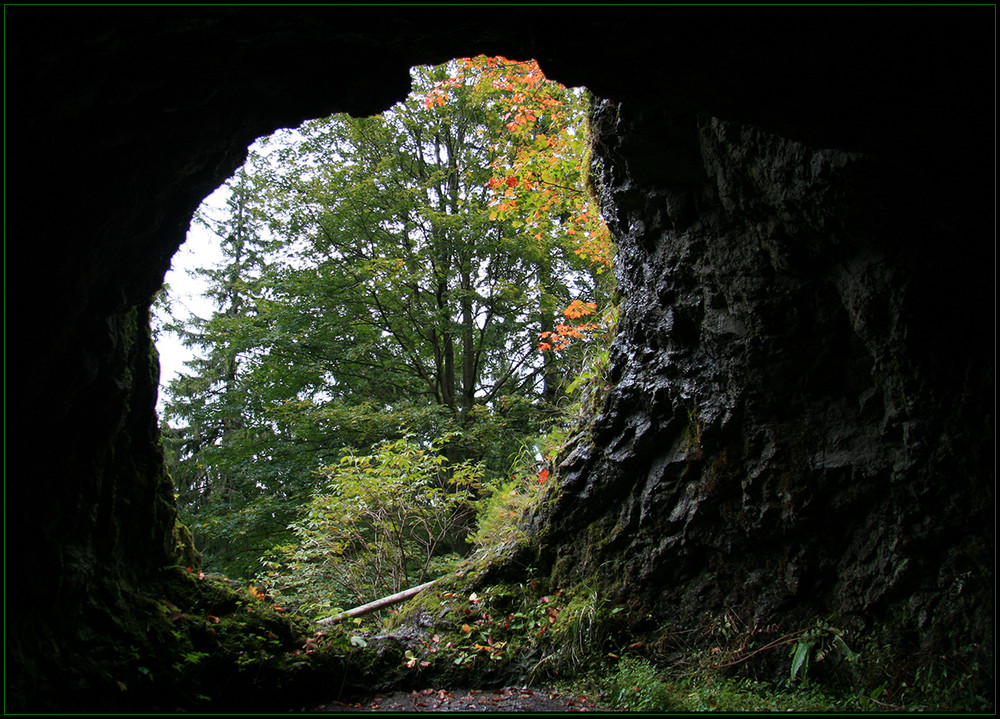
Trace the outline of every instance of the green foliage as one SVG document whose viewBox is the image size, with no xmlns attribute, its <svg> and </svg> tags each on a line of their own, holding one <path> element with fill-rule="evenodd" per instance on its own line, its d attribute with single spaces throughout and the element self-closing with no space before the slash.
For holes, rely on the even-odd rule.
<svg viewBox="0 0 1000 719">
<path fill-rule="evenodd" d="M 484 497 L 478 502 L 476 531 L 468 537 L 480 550 L 488 551 L 509 550 L 511 546 L 522 542 L 527 538 L 523 528 L 524 522 L 539 505 L 556 480 L 547 466 L 555 451 L 552 444 L 552 437 L 559 432 L 554 430 L 537 444 L 531 443 L 522 446 L 512 466 L 510 474 L 493 480 L 484 486 Z"/>
<path fill-rule="evenodd" d="M 278 549 L 273 558 L 266 561 L 266 581 L 279 601 L 310 611 L 332 610 L 335 602 L 343 606 L 363 603 L 423 582 L 431 576 L 445 571 L 454 561 L 454 551 L 473 515 L 472 502 L 482 483 L 482 466 L 469 461 L 452 464 L 442 452 L 444 441 L 428 446 L 408 438 L 379 444 L 370 455 L 345 454 L 338 464 L 322 469 L 327 483 L 305 506 L 302 517 L 291 526 L 296 542 Z"/>
<path fill-rule="evenodd" d="M 837 700 L 818 691 L 809 689 L 783 690 L 766 683 L 744 678 L 734 677 L 710 671 L 681 675 L 660 669 L 647 658 L 632 655 L 621 658 L 613 668 L 607 668 L 591 678 L 613 709 L 620 711 L 647 712 L 829 712 L 838 706 Z"/>
<path fill-rule="evenodd" d="M 801 679 L 804 684 L 806 680 L 810 661 L 819 662 L 823 660 L 832 652 L 836 651 L 843 655 L 848 661 L 856 661 L 859 655 L 851 650 L 843 639 L 843 630 L 832 627 L 825 622 L 819 622 L 799 636 L 797 640 L 791 647 L 789 654 L 791 658 L 790 675 L 790 682 L 794 682 L 801 672 Z"/>
<path fill-rule="evenodd" d="M 248 162 L 229 183 L 225 212 L 202 211 L 196 219 L 218 236 L 224 259 L 218 267 L 200 269 L 217 308 L 210 317 L 177 322 L 170 327 L 201 354 L 169 388 L 162 433 L 182 521 L 191 529 L 208 568 L 250 578 L 260 557 L 277 546 L 284 558 L 308 550 L 301 535 L 333 520 L 316 503 L 361 502 L 348 485 L 367 477 L 362 468 L 339 465 L 337 490 L 327 469 L 342 455 L 375 456 L 404 437 L 426 444 L 447 435 L 448 473 L 475 462 L 495 489 L 510 475 L 510 457 L 550 420 L 557 391 L 575 377 L 586 342 L 558 357 L 538 352 L 538 333 L 551 329 L 562 307 L 581 298 L 603 302 L 609 293 L 609 241 L 588 189 L 586 95 L 544 80 L 536 64 L 479 58 L 412 70 L 414 94 L 383 115 L 369 118 L 329 117 L 253 147 Z M 447 565 L 442 557 L 468 550 L 461 542 L 403 563 L 389 540 L 376 540 L 369 526 L 366 551 L 342 538 L 328 548 L 336 557 L 354 556 L 358 570 L 325 596 L 329 573 L 322 561 L 298 557 L 298 575 L 285 574 L 283 591 L 320 610 L 376 590 L 377 581 L 362 591 L 367 575 L 404 577 Z M 382 499 L 360 485 L 371 508 Z"/>
<path fill-rule="evenodd" d="M 491 210 L 490 182 L 510 143 L 502 125 L 507 89 L 482 85 L 478 77 L 453 65 L 413 69 L 414 94 L 382 116 L 358 119 L 340 115 L 306 124 L 299 131 L 303 141 L 276 151 L 284 166 L 270 187 L 271 228 L 294 252 L 296 263 L 282 270 L 279 286 L 265 309 L 272 332 L 268 353 L 295 362 L 301 374 L 297 381 L 303 390 L 361 394 L 389 404 L 421 397 L 457 412 L 469 413 L 476 403 L 488 404 L 504 394 L 531 395 L 537 391 L 543 363 L 534 346 L 541 316 L 593 285 L 586 263 L 563 247 L 557 226 L 535 238 Z"/>
<path fill-rule="evenodd" d="M 658 670 L 645 660 L 635 657 L 626 657 L 619 662 L 609 682 L 606 690 L 611 704 L 617 709 L 626 711 L 645 712 L 674 711 L 681 708 L 673 701 L 673 693 Z"/>
</svg>

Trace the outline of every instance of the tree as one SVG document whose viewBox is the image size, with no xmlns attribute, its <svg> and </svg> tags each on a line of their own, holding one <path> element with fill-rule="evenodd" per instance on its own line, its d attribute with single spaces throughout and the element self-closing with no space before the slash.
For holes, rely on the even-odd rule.
<svg viewBox="0 0 1000 719">
<path fill-rule="evenodd" d="M 565 321 L 555 322 L 553 296 L 547 299 L 540 318 L 539 350 L 564 351 L 574 340 L 601 331 L 600 341 L 607 342 L 614 330 L 613 277 L 607 272 L 612 266 L 613 243 L 608 228 L 600 216 L 590 169 L 590 133 L 584 106 L 589 99 L 584 91 L 569 91 L 545 79 L 536 61 L 517 61 L 481 56 L 458 62 L 467 71 L 477 75 L 481 94 L 488 96 L 491 88 L 504 88 L 501 105 L 507 134 L 501 155 L 493 163 L 494 174 L 487 185 L 493 192 L 491 218 L 505 218 L 536 242 L 554 244 L 588 262 L 593 281 L 589 290 L 595 302 L 584 302 L 578 297 L 561 310 Z M 565 384 L 557 376 L 561 369 L 565 378 L 579 373 L 581 360 L 557 362 L 553 353 L 545 357 L 546 394 L 551 397 Z M 538 269 L 548 281 L 554 269 L 543 260 Z M 573 324 L 576 319 L 598 312 L 600 302 L 599 320 Z"/>
<path fill-rule="evenodd" d="M 218 235 L 225 260 L 220 268 L 202 268 L 196 272 L 210 280 L 209 292 L 219 309 L 209 320 L 193 317 L 185 324 L 175 324 L 172 328 L 188 346 L 201 348 L 203 354 L 188 363 L 191 372 L 173 380 L 168 390 L 169 400 L 165 405 L 163 435 L 182 520 L 194 529 L 201 549 L 226 560 L 236 557 L 248 543 L 238 538 L 250 530 L 246 522 L 223 522 L 221 516 L 233 519 L 232 508 L 244 509 L 262 495 L 241 469 L 240 447 L 252 442 L 241 380 L 241 348 L 228 331 L 246 316 L 248 283 L 263 260 L 260 244 L 260 222 L 252 213 L 254 198 L 251 175 L 244 168 L 229 183 L 226 218 L 217 221 L 201 213 L 195 218 Z"/>
<path fill-rule="evenodd" d="M 316 473 L 347 449 L 363 453 L 375 444 L 411 435 L 428 444 L 445 435 L 453 439 L 441 448 L 453 466 L 475 459 L 492 475 L 505 475 L 523 437 L 539 429 L 545 400 L 555 399 L 565 358 L 538 353 L 538 334 L 555 329 L 559 309 L 603 293 L 604 263 L 581 251 L 580 238 L 597 232 L 582 158 L 585 97 L 543 80 L 534 65 L 481 58 L 413 71 L 415 94 L 382 116 L 370 118 L 331 117 L 304 125 L 295 144 L 265 143 L 233 183 L 227 218 L 213 226 L 225 245 L 227 263 L 207 272 L 220 311 L 186 329 L 188 339 L 205 347 L 208 354 L 171 388 L 170 418 L 177 451 L 174 473 L 187 521 L 217 557 L 247 557 L 280 538 L 296 507 L 308 500 L 318 480 Z"/>
<path fill-rule="evenodd" d="M 488 404 L 504 394 L 539 394 L 545 377 L 534 339 L 558 303 L 568 301 L 574 288 L 592 283 L 585 263 L 567 251 L 552 228 L 527 234 L 528 225 L 517 217 L 498 218 L 491 187 L 513 137 L 504 128 L 502 109 L 509 104 L 505 87 L 485 94 L 483 78 L 444 67 L 414 69 L 415 95 L 381 117 L 356 119 L 341 116 L 308 124 L 301 129 L 305 141 L 281 153 L 284 166 L 294 168 L 281 177 L 280 221 L 273 230 L 296 248 L 301 267 L 289 270 L 282 284 L 289 294 L 274 307 L 273 326 L 288 329 L 276 351 L 309 360 L 314 374 L 301 378 L 302 389 L 339 395 L 363 393 L 391 404 L 420 395 L 458 416 L 466 416 L 476 403 Z"/>
</svg>

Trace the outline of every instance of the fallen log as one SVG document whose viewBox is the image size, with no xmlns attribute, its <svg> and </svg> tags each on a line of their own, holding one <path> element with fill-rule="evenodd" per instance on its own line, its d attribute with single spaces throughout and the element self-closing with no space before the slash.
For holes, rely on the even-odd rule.
<svg viewBox="0 0 1000 719">
<path fill-rule="evenodd" d="M 360 606 L 317 621 L 316 624 L 335 624 L 350 618 L 364 615 L 385 607 L 393 605 L 409 599 L 435 584 L 439 580 L 433 580 L 418 586 L 381 598 Z"/>
</svg>

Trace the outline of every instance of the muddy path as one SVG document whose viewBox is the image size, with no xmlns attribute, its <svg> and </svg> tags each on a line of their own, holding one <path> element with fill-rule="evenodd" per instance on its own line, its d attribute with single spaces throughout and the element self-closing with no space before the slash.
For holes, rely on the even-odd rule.
<svg viewBox="0 0 1000 719">
<path fill-rule="evenodd" d="M 606 710 L 587 697 L 561 694 L 553 690 L 511 687 L 496 689 L 456 689 L 444 690 L 426 689 L 419 691 L 377 694 L 366 700 L 355 702 L 332 702 L 303 708 L 301 712 L 316 713 L 401 712 L 518 712 L 539 713 L 592 712 Z"/>
</svg>

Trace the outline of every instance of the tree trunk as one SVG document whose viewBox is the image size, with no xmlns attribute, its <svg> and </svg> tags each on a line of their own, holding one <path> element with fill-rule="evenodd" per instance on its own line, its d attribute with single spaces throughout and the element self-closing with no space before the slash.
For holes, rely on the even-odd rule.
<svg viewBox="0 0 1000 719">
<path fill-rule="evenodd" d="M 425 583 L 373 601 L 359 607 L 342 612 L 330 617 L 317 621 L 316 624 L 335 624 L 353 617 L 362 616 L 409 599 L 435 584 L 439 580 L 433 580 Z"/>
</svg>

